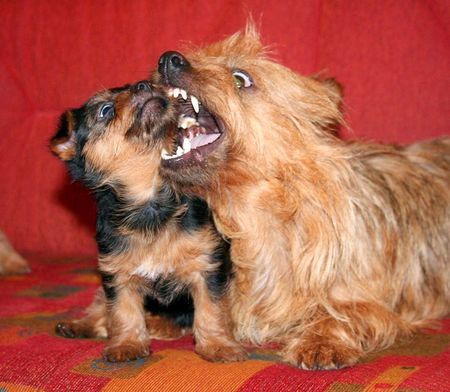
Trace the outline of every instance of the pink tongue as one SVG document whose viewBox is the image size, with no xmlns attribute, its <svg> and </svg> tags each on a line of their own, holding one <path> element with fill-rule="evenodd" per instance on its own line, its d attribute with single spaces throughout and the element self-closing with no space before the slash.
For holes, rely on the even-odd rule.
<svg viewBox="0 0 450 392">
<path fill-rule="evenodd" d="M 221 135 L 216 133 L 217 134 L 204 134 L 196 136 L 191 142 L 191 148 L 193 149 L 212 143 Z"/>
</svg>

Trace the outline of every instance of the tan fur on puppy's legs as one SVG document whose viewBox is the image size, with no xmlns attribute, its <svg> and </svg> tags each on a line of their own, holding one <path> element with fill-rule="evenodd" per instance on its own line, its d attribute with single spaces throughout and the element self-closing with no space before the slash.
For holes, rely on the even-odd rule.
<svg viewBox="0 0 450 392">
<path fill-rule="evenodd" d="M 116 299 L 109 304 L 109 325 L 108 332 L 110 340 L 104 350 L 103 355 L 105 359 L 111 362 L 119 362 L 141 358 L 148 356 L 150 352 L 149 347 L 149 336 L 146 327 L 143 302 L 143 295 L 139 291 L 139 286 L 134 283 L 131 279 L 116 286 Z"/>
<path fill-rule="evenodd" d="M 213 361 L 227 362 L 234 361 L 241 361 L 247 359 L 247 354 L 241 345 L 237 343 L 232 334 L 231 322 L 229 314 L 229 307 L 224 298 L 220 299 L 212 299 L 206 285 L 204 277 L 199 277 L 192 283 L 192 293 L 195 309 L 193 330 L 196 343 L 195 349 L 196 353 L 208 360 Z"/>
<path fill-rule="evenodd" d="M 30 269 L 27 263 L 14 249 L 9 242 L 4 233 L 0 229 L 0 274 L 16 274 L 29 273 Z"/>
<path fill-rule="evenodd" d="M 86 310 L 86 314 L 82 319 L 71 321 L 58 323 L 55 329 L 56 333 L 67 338 L 107 338 L 108 335 L 107 330 L 107 315 L 106 300 L 103 288 L 101 286 L 97 291 L 95 298 L 91 305 Z"/>
</svg>

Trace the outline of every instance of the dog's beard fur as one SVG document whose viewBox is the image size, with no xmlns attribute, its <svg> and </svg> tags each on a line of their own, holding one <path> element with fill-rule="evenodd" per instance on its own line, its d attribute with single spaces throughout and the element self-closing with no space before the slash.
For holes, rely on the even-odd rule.
<svg viewBox="0 0 450 392">
<path fill-rule="evenodd" d="M 177 186 L 205 197 L 212 208 L 217 225 L 222 233 L 233 239 L 231 250 L 237 276 L 230 293 L 236 336 L 254 343 L 279 342 L 284 346 L 283 359 L 305 368 L 334 368 L 353 364 L 363 353 L 391 345 L 397 337 L 408 334 L 447 314 L 450 308 L 449 265 L 450 201 L 450 139 L 446 138 L 412 145 L 405 148 L 363 143 L 346 143 L 335 137 L 331 129 L 341 121 L 340 90 L 332 81 L 303 77 L 268 59 L 254 27 L 250 24 L 245 32 L 185 55 L 192 67 L 176 80 L 176 85 L 195 95 L 207 109 L 221 120 L 224 126 L 224 140 L 206 159 L 206 164 L 167 167 L 164 173 Z M 253 77 L 254 87 L 236 89 L 230 71 L 236 68 L 244 70 Z M 162 80 L 161 75 L 156 74 L 153 79 Z"/>
</svg>

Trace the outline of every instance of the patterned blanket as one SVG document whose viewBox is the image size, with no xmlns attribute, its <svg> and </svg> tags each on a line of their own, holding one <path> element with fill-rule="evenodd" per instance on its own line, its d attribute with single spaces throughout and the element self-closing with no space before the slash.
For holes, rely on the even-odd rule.
<svg viewBox="0 0 450 392">
<path fill-rule="evenodd" d="M 83 310 L 91 301 L 99 281 L 95 271 L 95 260 L 91 258 L 52 259 L 47 257 L 31 257 L 33 272 L 26 276 L 0 277 L 0 392 L 27 391 L 159 391 L 284 391 L 389 391 L 416 392 L 421 391 L 450 392 L 450 319 L 444 321 L 441 329 L 427 332 L 405 342 L 401 342 L 387 350 L 370 355 L 353 368 L 331 371 L 305 371 L 277 362 L 276 356 L 269 350 L 253 349 L 250 360 L 242 363 L 221 364 L 205 362 L 194 353 L 192 336 L 175 341 L 152 341 L 153 354 L 149 359 L 117 364 L 108 363 L 100 358 L 104 340 L 65 339 L 55 335 L 54 328 L 58 321 L 80 316 Z"/>
</svg>

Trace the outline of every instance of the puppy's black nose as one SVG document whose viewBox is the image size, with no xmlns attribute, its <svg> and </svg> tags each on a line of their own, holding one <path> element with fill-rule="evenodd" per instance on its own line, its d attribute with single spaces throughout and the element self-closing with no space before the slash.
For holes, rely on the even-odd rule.
<svg viewBox="0 0 450 392">
<path fill-rule="evenodd" d="M 135 84 L 134 87 L 135 92 L 143 91 L 147 91 L 147 92 L 151 91 L 151 86 L 149 82 L 145 80 L 144 80 Z"/>
<path fill-rule="evenodd" d="M 171 79 L 176 77 L 182 72 L 186 71 L 190 66 L 189 62 L 187 60 L 183 55 L 178 52 L 172 51 L 168 51 L 163 54 L 159 59 L 158 70 L 163 77 L 167 83 L 170 83 Z"/>
</svg>

